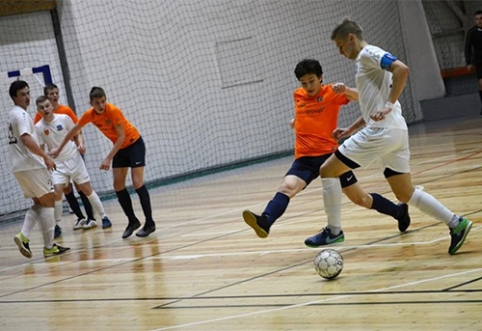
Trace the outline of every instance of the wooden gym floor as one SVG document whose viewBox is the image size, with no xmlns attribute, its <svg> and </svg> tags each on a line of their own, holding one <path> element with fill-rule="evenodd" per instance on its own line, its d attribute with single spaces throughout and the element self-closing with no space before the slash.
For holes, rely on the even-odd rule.
<svg viewBox="0 0 482 331">
<path fill-rule="evenodd" d="M 0 276 L 0 330 L 66 330 L 147 330 L 248 330 L 252 331 L 279 330 L 482 330 L 482 129 L 482 118 L 472 118 L 451 123 L 445 122 L 410 127 L 413 183 L 422 187 L 455 212 L 472 220 L 474 225 L 466 243 L 455 256 L 447 254 L 450 239 L 445 225 L 411 208 L 412 225 L 405 234 L 399 234 L 396 221 L 370 210 L 361 209 L 344 199 L 342 214 L 346 240 L 344 245 L 335 247 L 344 255 L 345 268 L 337 280 L 327 281 L 316 275 L 311 261 L 321 249 L 307 249 L 303 243 L 305 238 L 314 234 L 326 223 L 321 196 L 320 181 L 315 181 L 291 202 L 286 212 L 273 227 L 268 239 L 260 239 L 242 222 L 241 211 L 247 208 L 260 213 L 275 192 L 292 159 L 286 158 L 222 173 L 150 191 L 158 230 L 148 238 L 120 239 L 126 223 L 117 201 L 106 201 L 106 210 L 114 224 L 114 228 L 72 231 L 74 215 L 64 215 L 62 223 L 64 234 L 58 242 L 72 248 L 71 253 L 46 259 L 42 255 L 42 238 L 37 226 L 30 237 L 34 257 L 29 260 L 20 255 L 11 238 L 22 228 L 20 222 L 0 228 L 1 245 Z M 381 193 L 395 201 L 386 182 L 376 168 L 355 171 L 366 191 Z M 137 197 L 133 196 L 138 215 L 142 215 Z"/>
</svg>

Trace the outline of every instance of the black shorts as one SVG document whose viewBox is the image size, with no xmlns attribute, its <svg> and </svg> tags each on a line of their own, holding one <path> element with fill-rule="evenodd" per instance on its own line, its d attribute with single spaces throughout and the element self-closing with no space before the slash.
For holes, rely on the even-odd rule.
<svg viewBox="0 0 482 331">
<path fill-rule="evenodd" d="M 325 154 L 325 155 L 310 157 L 308 156 L 299 158 L 294 161 L 291 167 L 288 171 L 285 176 L 288 175 L 293 175 L 298 177 L 304 181 L 308 185 L 316 178 L 320 176 L 319 172 L 321 166 L 332 154 Z"/>
<path fill-rule="evenodd" d="M 146 150 L 144 142 L 141 136 L 140 138 L 131 145 L 125 148 L 119 150 L 114 157 L 112 163 L 112 168 L 122 168 L 131 167 L 129 168 L 144 167 L 145 165 L 145 158 Z"/>
</svg>

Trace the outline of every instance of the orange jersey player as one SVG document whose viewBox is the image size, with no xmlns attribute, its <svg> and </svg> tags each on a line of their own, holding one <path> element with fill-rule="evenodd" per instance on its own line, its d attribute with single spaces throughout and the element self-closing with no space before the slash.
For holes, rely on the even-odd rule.
<svg viewBox="0 0 482 331">
<path fill-rule="evenodd" d="M 139 197 L 146 221 L 144 227 L 135 234 L 139 237 L 145 237 L 155 231 L 155 223 L 153 219 L 149 193 L 144 183 L 143 177 L 145 164 L 145 155 L 146 151 L 144 142 L 138 131 L 125 117 L 121 110 L 114 105 L 106 102 L 106 95 L 103 89 L 99 87 L 93 87 L 90 92 L 90 101 L 92 108 L 88 109 L 78 122 L 66 136 L 58 149 L 51 150 L 50 155 L 56 157 L 68 141 L 74 137 L 87 123 L 93 123 L 106 137 L 112 141 L 113 145 L 111 150 L 101 163 L 100 170 L 109 170 L 112 164 L 114 181 L 114 188 L 121 206 L 128 219 L 128 224 L 122 236 L 124 238 L 129 237 L 141 224 L 134 212 L 130 196 L 125 186 L 127 171 L 131 168 L 132 183 Z"/>
<path fill-rule="evenodd" d="M 294 91 L 295 118 L 290 122 L 295 132 L 295 160 L 283 179 L 278 191 L 266 207 L 262 214 L 258 215 L 248 210 L 243 211 L 244 221 L 253 229 L 259 237 L 264 238 L 268 236 L 270 228 L 279 217 L 283 215 L 291 199 L 319 176 L 319 168 L 337 149 L 338 145 L 337 141 L 333 136 L 333 132 L 337 129 L 338 115 L 341 107 L 351 100 L 357 100 L 358 94 L 355 89 L 345 88 L 341 92 L 338 84 L 322 85 L 322 67 L 317 60 L 307 59 L 298 63 L 295 69 L 295 74 L 302 86 Z M 338 179 L 330 178 L 322 179 L 323 199 L 326 213 L 330 216 L 328 226 L 315 236 L 307 239 L 304 243 L 310 247 L 344 242 L 344 234 L 341 228 L 341 204 L 333 204 L 337 199 L 341 199 L 342 188 L 357 181 L 353 172 L 349 171 Z M 350 191 L 344 190 L 345 194 L 355 203 L 391 216 L 402 222 L 409 220 L 408 209 L 402 205 L 396 205 L 378 194 L 375 199 L 383 199 L 391 208 L 380 209 L 373 205 L 366 206 L 364 199 L 368 196 L 354 195 Z"/>
</svg>

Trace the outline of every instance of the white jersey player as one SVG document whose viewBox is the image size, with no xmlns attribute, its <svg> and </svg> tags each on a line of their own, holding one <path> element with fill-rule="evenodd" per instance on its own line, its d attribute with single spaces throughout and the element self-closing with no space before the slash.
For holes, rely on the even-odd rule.
<svg viewBox="0 0 482 331">
<path fill-rule="evenodd" d="M 28 84 L 24 81 L 19 80 L 13 82 L 10 87 L 9 92 L 15 106 L 9 113 L 8 128 L 8 139 L 10 155 L 12 162 L 14 174 L 26 198 L 32 198 L 34 205 L 29 208 L 25 216 L 21 232 L 14 237 L 14 241 L 18 247 L 21 254 L 28 258 L 33 257 L 29 245 L 29 236 L 37 221 L 39 221 L 44 240 L 44 256 L 58 255 L 70 249 L 54 244 L 54 200 L 53 189 L 49 170 L 55 169 L 55 163 L 40 147 L 33 121 L 26 111 L 30 103 L 30 93 Z"/>
<path fill-rule="evenodd" d="M 62 212 L 62 194 L 65 186 L 69 185 L 71 180 L 77 183 L 78 187 L 88 198 L 95 212 L 98 213 L 104 224 L 110 223 L 102 204 L 97 194 L 92 188 L 89 175 L 83 159 L 80 153 L 84 151 L 84 145 L 80 135 L 75 137 L 76 143 L 69 141 L 62 150 L 56 159 L 56 168 L 52 174 L 52 179 L 55 191 L 55 220 L 59 223 Z M 68 132 L 74 127 L 74 123 L 69 116 L 62 114 L 55 114 L 50 100 L 46 96 L 41 96 L 36 101 L 37 109 L 43 118 L 36 124 L 36 128 L 41 140 L 41 144 L 46 146 L 49 151 L 59 146 Z M 82 228 L 87 229 L 92 228 L 97 226 L 96 221 L 90 219 L 80 224 L 75 224 L 74 229 Z"/>
<path fill-rule="evenodd" d="M 448 250 L 448 254 L 455 254 L 463 244 L 472 226 L 472 222 L 455 214 L 429 194 L 412 186 L 409 162 L 410 157 L 407 126 L 401 114 L 401 106 L 398 99 L 403 91 L 408 75 L 408 67 L 394 56 L 378 47 L 370 45 L 364 40 L 361 27 L 355 22 L 346 19 L 333 30 L 331 38 L 335 43 L 341 55 L 356 62 L 356 83 L 362 116 L 349 127 L 336 129 L 334 135 L 338 138 L 347 137 L 351 135 L 327 161 L 320 167 L 320 174 L 322 178 L 339 177 L 346 172 L 359 167 L 366 167 L 377 160 L 384 170 L 384 175 L 397 199 L 409 205 L 417 208 L 424 213 L 446 224 L 450 230 L 451 242 Z M 364 194 L 359 185 L 354 184 L 352 189 Z M 338 92 L 343 93 L 345 86 L 341 83 L 338 87 Z M 363 125 L 367 126 L 356 132 Z M 381 202 L 373 201 L 374 205 Z"/>
</svg>

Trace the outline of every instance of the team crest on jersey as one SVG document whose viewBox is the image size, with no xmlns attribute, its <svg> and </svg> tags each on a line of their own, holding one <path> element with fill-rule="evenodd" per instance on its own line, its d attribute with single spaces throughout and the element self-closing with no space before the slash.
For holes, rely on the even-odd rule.
<svg viewBox="0 0 482 331">
<path fill-rule="evenodd" d="M 317 98 L 317 102 L 321 102 L 323 99 L 323 97 L 321 96 Z"/>
<path fill-rule="evenodd" d="M 111 124 L 111 121 L 108 119 L 106 119 L 106 124 L 109 125 Z"/>
<path fill-rule="evenodd" d="M 63 130 L 63 126 L 60 124 L 56 126 L 57 130 L 58 131 L 62 131 Z"/>
<path fill-rule="evenodd" d="M 46 136 L 48 136 L 50 132 L 48 131 L 50 130 L 46 129 L 43 131 Z"/>
</svg>

